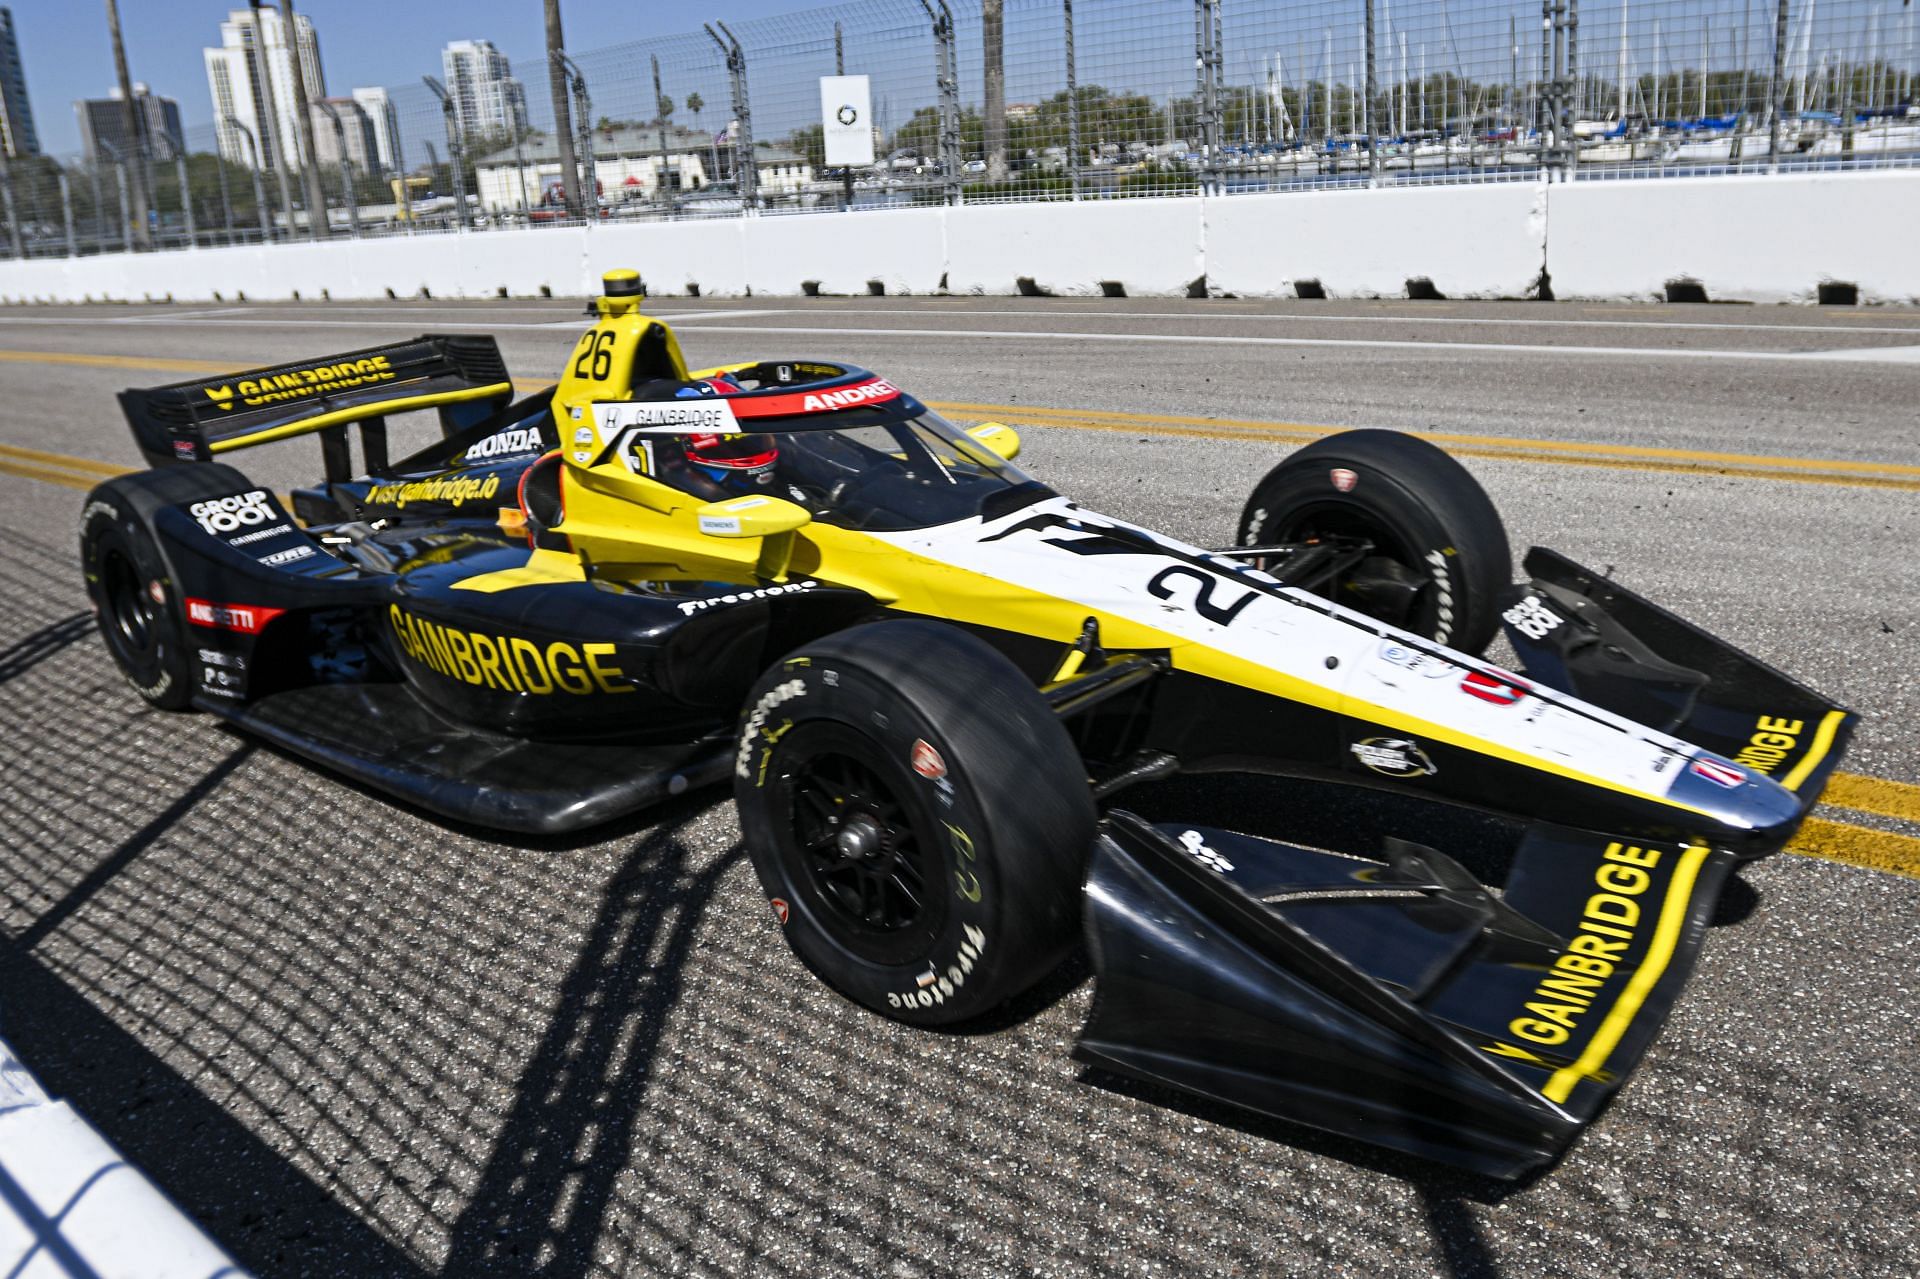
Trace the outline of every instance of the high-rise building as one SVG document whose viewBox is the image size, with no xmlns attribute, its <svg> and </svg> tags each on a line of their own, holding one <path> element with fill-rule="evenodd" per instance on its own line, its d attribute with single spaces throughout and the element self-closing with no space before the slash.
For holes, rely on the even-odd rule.
<svg viewBox="0 0 1920 1279">
<path fill-rule="evenodd" d="M 115 86 L 106 99 L 80 100 L 73 104 L 81 136 L 83 157 L 93 164 L 113 163 L 116 157 L 132 158 L 135 154 L 134 140 L 128 136 L 125 103 L 119 89 Z M 134 88 L 134 110 L 143 118 L 152 160 L 170 162 L 180 154 L 184 144 L 180 111 L 176 100 L 152 94 L 145 83 L 135 83 Z"/>
<path fill-rule="evenodd" d="M 317 99 L 312 105 L 311 124 L 313 133 L 316 164 L 332 168 L 340 163 L 344 143 L 344 155 L 357 174 L 381 172 L 374 124 L 359 102 L 350 96 Z"/>
<path fill-rule="evenodd" d="M 400 174 L 405 167 L 397 114 L 386 89 L 378 87 L 353 88 L 350 95 L 367 116 L 374 139 L 378 170 L 390 174 Z"/>
<path fill-rule="evenodd" d="M 26 90 L 24 72 L 10 8 L 0 7 L 0 144 L 8 156 L 15 157 L 40 154 L 40 147 Z"/>
<path fill-rule="evenodd" d="M 487 40 L 451 42 L 442 52 L 447 91 L 454 102 L 460 129 L 468 137 L 490 134 L 518 134 L 529 126 L 524 86 L 511 76 L 510 61 Z"/>
<path fill-rule="evenodd" d="M 297 127 L 299 105 L 294 91 L 293 59 L 297 54 L 309 101 L 326 97 L 316 32 L 306 15 L 296 15 L 291 43 L 282 14 L 271 8 L 233 10 L 220 28 L 222 46 L 204 50 L 220 155 L 231 161 L 247 165 L 255 159 L 241 130 L 251 134 L 261 152 L 258 158 L 262 166 L 283 162 L 290 169 L 300 168 Z"/>
</svg>

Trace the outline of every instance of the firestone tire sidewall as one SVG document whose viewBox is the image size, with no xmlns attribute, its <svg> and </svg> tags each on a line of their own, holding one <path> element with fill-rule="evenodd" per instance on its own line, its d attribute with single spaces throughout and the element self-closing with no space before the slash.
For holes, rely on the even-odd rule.
<svg viewBox="0 0 1920 1279">
<path fill-rule="evenodd" d="M 1325 452 L 1301 453 L 1284 460 L 1262 479 L 1243 510 L 1235 540 L 1241 545 L 1255 545 L 1281 536 L 1288 523 L 1313 507 L 1345 507 L 1378 524 L 1403 545 L 1410 568 L 1426 576 L 1432 584 L 1430 604 L 1407 630 L 1462 651 L 1479 653 L 1498 630 L 1498 594 L 1511 570 L 1503 531 L 1495 514 L 1491 529 L 1471 527 L 1481 521 L 1448 494 L 1424 492 L 1416 476 L 1379 468 L 1363 456 L 1346 456 L 1330 448 Z M 1331 474 L 1336 468 L 1354 474 L 1349 491 L 1337 490 Z M 1337 444 L 1338 435 L 1324 443 Z"/>
<path fill-rule="evenodd" d="M 96 490 L 83 510 L 80 531 L 82 561 L 88 592 L 102 636 L 118 668 L 142 698 L 159 709 L 178 710 L 189 706 L 194 692 L 193 669 L 186 641 L 183 600 L 151 530 L 121 494 Z M 107 567 L 118 556 L 132 567 L 139 589 L 156 595 L 149 624 L 150 645 L 137 646 L 115 632 L 114 602 L 108 598 Z"/>
<path fill-rule="evenodd" d="M 983 808 L 965 760 L 968 744 L 957 742 L 871 670 L 829 658 L 779 664 L 752 693 L 736 761 L 736 804 L 755 870 L 791 945 L 809 967 L 843 994 L 869 1008 L 910 1024 L 947 1024 L 980 1015 L 1031 983 L 1033 965 L 1058 960 L 1015 920 L 1033 903 L 1016 900 L 1024 887 L 1009 871 L 995 826 Z M 849 949 L 822 894 L 780 853 L 779 815 L 784 809 L 769 789 L 784 785 L 785 745 L 805 740 L 807 727 L 823 723 L 853 730 L 866 740 L 887 784 L 900 787 L 929 867 L 925 888 L 940 895 L 939 927 L 923 950 L 904 962 L 878 963 Z M 945 775 L 929 779 L 913 770 L 914 753 L 924 744 L 943 763 Z"/>
</svg>

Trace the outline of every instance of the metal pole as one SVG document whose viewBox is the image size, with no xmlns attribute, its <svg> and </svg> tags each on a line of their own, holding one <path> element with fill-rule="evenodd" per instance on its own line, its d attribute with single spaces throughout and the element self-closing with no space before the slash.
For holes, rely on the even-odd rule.
<svg viewBox="0 0 1920 1279">
<path fill-rule="evenodd" d="M 951 10 L 945 0 L 938 0 L 938 12 L 925 0 L 919 0 L 931 22 L 936 48 L 936 83 L 939 95 L 940 164 L 946 204 L 960 203 L 960 154 L 958 85 L 954 22 Z"/>
<path fill-rule="evenodd" d="M 1221 39 L 1221 20 L 1218 0 L 1196 0 L 1196 63 L 1200 129 L 1204 168 L 1204 190 L 1217 194 L 1221 187 L 1219 160 L 1221 140 L 1221 119 L 1219 92 L 1222 76 Z"/>
<path fill-rule="evenodd" d="M 115 159 L 115 166 L 123 235 L 123 251 L 130 254 L 135 251 L 134 225 L 129 206 L 129 186 L 126 166 L 121 160 Z"/>
<path fill-rule="evenodd" d="M 754 151 L 744 49 L 723 22 L 704 26 L 707 33 L 724 54 L 728 68 L 732 101 L 737 127 L 737 135 L 733 141 L 734 180 L 742 202 L 743 211 L 751 212 L 757 207 L 757 164 Z M 741 160 L 743 150 L 746 156 L 744 166 Z M 714 30 L 715 24 L 726 39 Z"/>
<path fill-rule="evenodd" d="M 288 50 L 296 143 L 309 211 L 309 236 L 316 241 L 332 233 L 316 157 L 311 121 L 310 99 L 300 55 L 293 0 L 281 0 L 283 36 Z"/>
<path fill-rule="evenodd" d="M 1365 53 L 1365 100 L 1364 125 L 1368 142 L 1370 184 L 1379 185 L 1381 171 L 1377 131 L 1375 125 L 1376 66 L 1375 31 L 1375 0 L 1366 0 L 1364 27 Z"/>
<path fill-rule="evenodd" d="M 516 130 L 514 147 L 515 151 L 519 214 L 523 221 L 528 219 L 528 204 L 526 190 L 524 152 L 523 148 L 524 138 L 524 130 Z"/>
<path fill-rule="evenodd" d="M 262 243 L 271 243 L 273 237 L 270 216 L 261 174 L 261 152 L 257 141 L 252 132 L 233 117 L 226 117 L 225 122 L 240 133 L 247 143 L 251 161 L 250 170 L 256 201 L 257 220 L 261 231 Z"/>
<path fill-rule="evenodd" d="M 62 204 L 63 223 L 67 253 L 70 258 L 79 256 L 69 177 L 64 168 L 58 171 L 58 182 Z"/>
<path fill-rule="evenodd" d="M 265 38 L 265 26 L 261 18 L 263 7 L 262 0 L 249 0 L 254 16 L 255 49 L 259 60 L 260 88 L 266 110 L 266 119 L 255 142 L 256 156 L 261 163 L 271 167 L 276 177 L 281 205 L 287 216 L 287 235 L 290 239 L 294 231 L 294 202 L 279 132 L 279 122 L 272 84 L 271 64 Z M 264 12 L 275 13 L 270 7 Z"/>
<path fill-rule="evenodd" d="M 351 162 L 347 150 L 344 127 L 335 106 L 324 100 L 316 103 L 330 119 L 334 129 L 341 167 L 345 201 L 348 210 L 350 237 L 356 239 L 360 238 L 361 232 L 357 209 L 357 200 L 353 185 L 353 175 Z"/>
<path fill-rule="evenodd" d="M 216 144 L 215 153 L 220 190 L 225 242 L 230 246 L 234 241 L 234 233 L 228 176 L 226 172 L 226 161 L 224 156 L 219 154 Z"/>
<path fill-rule="evenodd" d="M 1079 200 L 1081 193 L 1080 125 L 1073 6 L 1073 0 L 1063 0 L 1064 10 L 1065 39 L 1069 178 L 1073 199 Z"/>
<path fill-rule="evenodd" d="M 4 213 L 8 227 L 11 256 L 16 260 L 24 257 L 24 245 L 17 215 L 11 165 L 4 147 L 0 147 L 0 195 L 4 200 Z"/>
<path fill-rule="evenodd" d="M 189 248 L 197 248 L 197 230 L 191 200 L 188 168 L 183 148 L 175 141 L 175 156 L 177 180 L 179 185 L 185 228 Z"/>
<path fill-rule="evenodd" d="M 1563 180 L 1572 180 L 1577 165 L 1578 149 L 1576 110 L 1576 91 L 1579 81 L 1578 58 L 1578 0 L 1565 0 L 1562 7 L 1566 28 L 1566 46 L 1567 52 L 1566 75 L 1567 87 L 1562 96 L 1565 145 Z"/>
<path fill-rule="evenodd" d="M 97 151 L 90 159 L 89 167 L 93 200 L 92 204 L 93 216 L 93 239 L 96 251 L 101 251 L 104 227 L 103 218 L 103 197 L 101 184 L 99 155 Z"/>
<path fill-rule="evenodd" d="M 1785 94 L 1784 62 L 1787 33 L 1789 0 L 1778 0 L 1776 16 L 1771 78 L 1769 89 L 1769 173 L 1777 173 L 1779 169 Z"/>
<path fill-rule="evenodd" d="M 589 225 L 596 225 L 600 214 L 601 191 L 597 176 L 590 97 L 586 80 L 583 73 L 570 57 L 563 57 L 564 64 L 571 72 L 579 141 L 580 160 L 583 167 L 583 205 Z"/>
<path fill-rule="evenodd" d="M 449 156 L 456 201 L 455 233 L 465 233 L 468 219 L 462 160 L 462 153 L 460 130 L 455 103 L 444 87 L 433 76 L 422 76 L 423 81 L 441 102 L 448 143 Z"/>
<path fill-rule="evenodd" d="M 834 26 L 835 72 L 837 76 L 845 76 L 844 40 L 841 23 L 836 19 Z M 854 181 L 851 166 L 842 166 L 843 190 L 843 210 L 851 210 L 853 203 Z"/>
<path fill-rule="evenodd" d="M 666 114 L 663 108 L 665 100 L 657 55 L 651 58 L 658 124 L 658 139 L 660 155 L 660 169 L 658 191 L 664 207 L 670 218 L 672 214 L 673 204 L 669 180 L 670 157 L 667 136 Z"/>
</svg>

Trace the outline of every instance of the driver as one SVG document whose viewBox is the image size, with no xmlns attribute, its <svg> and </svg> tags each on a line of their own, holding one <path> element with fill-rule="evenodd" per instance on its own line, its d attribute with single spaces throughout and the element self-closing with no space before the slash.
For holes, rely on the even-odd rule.
<svg viewBox="0 0 1920 1279">
<path fill-rule="evenodd" d="M 774 436 L 762 433 L 745 434 L 693 434 L 675 437 L 681 442 L 687 464 L 685 475 L 688 489 L 713 501 L 763 491 L 773 483 L 780 452 Z"/>
</svg>

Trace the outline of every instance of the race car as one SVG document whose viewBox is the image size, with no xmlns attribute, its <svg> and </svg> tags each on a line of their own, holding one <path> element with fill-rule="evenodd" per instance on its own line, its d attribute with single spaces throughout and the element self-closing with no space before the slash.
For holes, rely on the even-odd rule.
<svg viewBox="0 0 1920 1279">
<path fill-rule="evenodd" d="M 959 429 L 884 377 L 832 359 L 773 359 L 690 371 L 669 326 L 642 313 L 638 276 L 614 272 L 556 386 L 519 400 L 492 339 L 445 335 L 121 395 L 150 470 L 105 482 L 86 499 L 80 533 L 85 578 L 111 655 L 150 704 L 209 712 L 246 732 L 438 815 L 513 832 L 557 832 L 604 822 L 693 788 L 730 780 L 749 854 L 778 925 L 800 959 L 849 999 L 910 1024 L 966 1023 L 1035 985 L 1083 938 L 1098 986 L 1076 1055 L 1095 1066 L 1503 1178 L 1550 1164 L 1641 1059 L 1686 978 L 1727 875 L 1790 839 L 1846 747 L 1854 714 L 1610 580 L 1539 548 L 1516 586 L 1499 514 L 1461 465 L 1414 435 L 1342 431 L 1280 460 L 1250 494 L 1232 547 L 1207 551 L 1082 506 L 1017 468 L 1018 433 L 996 422 Z M 1389 792 L 1421 810 L 1486 810 L 1523 829 L 1497 888 L 1407 828 L 1361 855 L 1210 825 L 1153 822 L 1115 804 L 1128 786 L 1204 771 L 1298 777 L 1360 812 Z M 305 435 L 321 440 L 325 479 L 284 499 L 221 460 L 244 447 Z M 390 461 L 386 418 L 412 409 L 437 414 L 440 439 Z M 1520 670 L 1480 656 L 1503 629 Z"/>
</svg>

